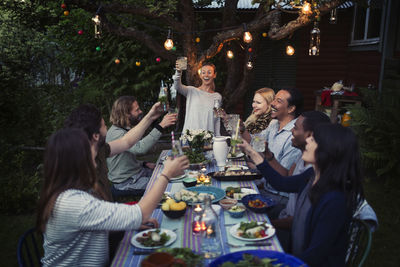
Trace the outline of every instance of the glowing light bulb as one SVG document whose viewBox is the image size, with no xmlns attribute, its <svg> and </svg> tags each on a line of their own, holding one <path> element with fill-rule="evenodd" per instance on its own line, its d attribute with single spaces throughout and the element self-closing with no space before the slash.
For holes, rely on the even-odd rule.
<svg viewBox="0 0 400 267">
<path fill-rule="evenodd" d="M 246 31 L 245 33 L 244 31 L 243 39 L 245 43 L 250 43 L 252 40 L 252 36 L 250 32 Z"/>
<path fill-rule="evenodd" d="M 172 49 L 174 45 L 172 39 L 168 39 L 164 42 L 164 46 L 166 50 L 170 50 Z"/>
<path fill-rule="evenodd" d="M 302 7 L 302 13 L 305 14 L 311 14 L 312 12 L 310 3 L 306 2 L 305 1 Z"/>
<path fill-rule="evenodd" d="M 228 50 L 227 52 L 227 56 L 230 60 L 231 59 L 234 57 L 234 53 L 230 50 Z"/>
<path fill-rule="evenodd" d="M 294 47 L 290 45 L 287 45 L 286 48 L 286 54 L 290 56 L 294 55 L 295 51 Z"/>
</svg>

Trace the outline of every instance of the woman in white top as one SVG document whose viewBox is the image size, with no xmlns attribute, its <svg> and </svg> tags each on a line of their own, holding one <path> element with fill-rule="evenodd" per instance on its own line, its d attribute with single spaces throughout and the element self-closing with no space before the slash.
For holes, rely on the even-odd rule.
<svg viewBox="0 0 400 267">
<path fill-rule="evenodd" d="M 164 169 L 154 185 L 148 193 L 144 195 L 137 205 L 132 206 L 105 201 L 106 195 L 102 190 L 95 172 L 95 161 L 90 149 L 89 141 L 86 134 L 80 129 L 61 129 L 51 136 L 46 146 L 44 165 L 44 181 L 38 208 L 37 227 L 44 235 L 44 256 L 42 260 L 43 266 L 106 266 L 109 262 L 108 239 L 108 230 L 124 230 L 139 229 L 143 223 L 151 221 L 158 227 L 157 221 L 150 219 L 150 215 L 159 202 L 169 181 L 169 177 L 175 177 L 183 173 L 189 164 L 185 156 L 166 161 Z"/>
<path fill-rule="evenodd" d="M 214 117 L 213 110 L 214 104 L 214 100 L 220 100 L 221 102 L 222 97 L 219 93 L 215 92 L 215 85 L 214 80 L 217 74 L 215 65 L 210 63 L 204 63 L 201 69 L 200 77 L 202 82 L 199 87 L 189 86 L 183 85 L 181 82 L 181 76 L 182 72 L 179 68 L 178 64 L 176 64 L 176 71 L 173 77 L 174 85 L 177 91 L 186 97 L 186 111 L 185 120 L 182 132 L 185 132 L 186 129 L 199 129 L 212 131 L 216 137 L 220 135 L 220 119 Z"/>
</svg>

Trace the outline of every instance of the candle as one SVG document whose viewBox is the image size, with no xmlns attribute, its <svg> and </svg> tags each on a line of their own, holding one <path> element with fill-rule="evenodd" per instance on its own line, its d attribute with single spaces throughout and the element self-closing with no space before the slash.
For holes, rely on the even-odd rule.
<svg viewBox="0 0 400 267">
<path fill-rule="evenodd" d="M 202 210 L 201 206 L 199 205 L 201 204 L 197 204 L 195 208 L 194 209 L 195 212 L 200 213 Z"/>
</svg>

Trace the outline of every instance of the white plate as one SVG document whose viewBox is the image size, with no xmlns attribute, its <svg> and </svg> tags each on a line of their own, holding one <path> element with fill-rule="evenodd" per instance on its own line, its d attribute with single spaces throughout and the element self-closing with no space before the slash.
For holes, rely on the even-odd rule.
<svg viewBox="0 0 400 267">
<path fill-rule="evenodd" d="M 230 234 L 234 237 L 240 240 L 247 241 L 259 241 L 267 239 L 271 237 L 275 234 L 275 228 L 271 225 L 266 223 L 265 225 L 269 227 L 268 228 L 265 233 L 266 233 L 266 236 L 261 238 L 245 238 L 237 235 L 237 231 L 240 226 L 240 223 L 238 223 L 230 228 Z M 259 225 L 264 224 L 263 222 L 258 222 Z"/>
<path fill-rule="evenodd" d="M 227 158 L 230 159 L 235 159 L 240 158 L 244 156 L 244 154 L 245 153 L 241 152 L 240 153 L 233 157 L 232 155 L 231 157 L 229 153 L 228 156 Z"/>
<path fill-rule="evenodd" d="M 224 166 L 226 167 L 225 172 L 228 171 L 236 171 L 246 170 L 250 169 L 246 166 L 242 165 L 243 166 L 233 165 L 226 165 L 228 166 Z"/>
<path fill-rule="evenodd" d="M 169 236 L 170 236 L 170 239 L 162 246 L 158 246 L 148 247 L 144 246 L 136 240 L 137 237 L 141 237 L 144 233 L 147 233 L 151 231 L 153 231 L 156 229 L 150 229 L 138 233 L 131 238 L 131 244 L 136 247 L 138 248 L 145 249 L 157 249 L 163 247 L 165 247 L 170 245 L 175 241 L 177 237 L 176 233 L 170 230 L 166 229 L 160 229 L 160 234 L 165 233 Z"/>
<path fill-rule="evenodd" d="M 179 176 L 175 177 L 174 177 L 170 179 L 172 183 L 173 182 L 179 181 L 187 176 L 186 175 L 186 174 L 185 173 Z"/>
</svg>

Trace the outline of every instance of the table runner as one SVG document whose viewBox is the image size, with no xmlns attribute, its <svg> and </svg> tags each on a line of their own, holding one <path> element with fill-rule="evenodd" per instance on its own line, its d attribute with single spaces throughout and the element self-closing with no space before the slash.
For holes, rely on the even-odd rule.
<svg viewBox="0 0 400 267">
<path fill-rule="evenodd" d="M 266 214 L 257 214 L 247 210 L 243 218 L 233 218 L 221 208 L 219 215 L 220 221 L 222 254 L 243 250 L 254 249 L 258 249 L 279 251 L 283 250 L 276 235 L 268 240 L 272 245 L 267 247 L 246 246 L 238 248 L 230 247 L 227 243 L 238 245 L 244 244 L 249 242 L 242 241 L 235 238 L 230 235 L 229 230 L 232 225 L 244 221 L 254 220 L 270 222 Z M 160 209 L 156 209 L 151 216 L 155 218 L 160 222 L 160 227 L 166 229 L 177 229 L 177 240 L 169 247 L 187 247 L 196 252 L 200 252 L 200 237 L 192 234 L 191 224 L 194 214 L 192 206 L 188 206 L 185 214 L 182 218 L 176 219 L 171 219 L 165 216 Z M 139 266 L 141 261 L 148 255 L 133 255 L 133 251 L 144 251 L 132 246 L 130 243 L 131 238 L 138 232 L 134 231 L 127 231 L 119 246 L 116 254 L 112 262 L 111 266 Z M 259 191 L 253 181 L 220 181 L 212 178 L 212 186 L 218 187 L 224 189 L 230 186 L 239 187 L 247 187 Z M 162 160 L 168 154 L 169 150 L 164 150 L 160 155 L 155 169 L 145 191 L 148 192 L 155 182 L 163 168 Z M 166 191 L 172 194 L 185 187 L 180 183 L 172 183 L 168 184 Z M 217 170 L 214 160 L 207 165 L 207 172 L 213 172 Z M 234 159 L 229 163 L 235 165 L 246 165 L 245 161 L 238 159 Z M 204 261 L 206 267 L 213 259 Z"/>
</svg>

